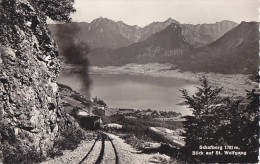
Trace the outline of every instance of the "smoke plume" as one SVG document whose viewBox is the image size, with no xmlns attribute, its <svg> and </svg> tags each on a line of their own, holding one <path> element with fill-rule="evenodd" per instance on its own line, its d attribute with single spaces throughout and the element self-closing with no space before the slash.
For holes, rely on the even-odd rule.
<svg viewBox="0 0 260 164">
<path fill-rule="evenodd" d="M 83 41 L 78 40 L 76 36 L 80 29 L 76 23 L 70 23 L 66 24 L 62 24 L 64 25 L 58 24 L 56 25 L 55 36 L 57 40 L 60 52 L 63 57 L 65 57 L 65 63 L 77 65 L 78 68 L 77 73 L 79 74 L 84 86 L 83 85 L 84 93 L 88 96 L 90 96 L 89 90 L 91 82 L 91 80 L 89 76 L 89 62 L 87 58 L 87 54 L 90 50 L 89 46 L 85 43 L 81 42 Z"/>
</svg>

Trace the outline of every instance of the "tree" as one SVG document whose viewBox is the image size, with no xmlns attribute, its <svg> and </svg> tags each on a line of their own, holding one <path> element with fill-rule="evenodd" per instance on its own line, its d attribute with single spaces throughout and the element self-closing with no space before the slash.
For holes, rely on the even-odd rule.
<svg viewBox="0 0 260 164">
<path fill-rule="evenodd" d="M 232 113 L 236 113 L 237 117 L 236 119 L 231 119 L 231 125 L 233 128 L 231 132 L 233 133 L 232 139 L 230 144 L 237 145 L 239 145 L 240 149 L 247 152 L 246 161 L 244 162 L 254 162 L 258 161 L 259 143 L 259 92 L 258 94 L 254 88 L 252 91 L 247 91 L 246 100 L 244 101 L 244 105 L 239 108 L 234 112 Z"/>
<path fill-rule="evenodd" d="M 184 127 L 188 133 L 184 134 L 187 135 L 185 140 L 187 146 L 193 146 L 197 147 L 198 145 L 205 144 L 212 142 L 213 132 L 211 132 L 216 128 L 211 125 L 214 125 L 212 121 L 214 120 L 213 117 L 212 112 L 218 109 L 220 107 L 217 105 L 221 104 L 221 99 L 219 96 L 219 94 L 222 89 L 217 87 L 210 86 L 208 80 L 204 77 L 200 78 L 201 83 L 200 87 L 196 87 L 198 91 L 193 95 L 189 97 L 188 92 L 186 89 L 179 90 L 182 92 L 182 98 L 186 99 L 185 100 L 185 103 L 189 105 L 189 108 L 191 108 L 193 116 L 189 116 L 184 118 L 188 121 L 184 122 Z"/>
<path fill-rule="evenodd" d="M 233 97 L 220 98 L 219 94 L 222 88 L 213 87 L 209 85 L 207 80 L 204 76 L 201 80 L 202 83 L 195 95 L 189 96 L 187 90 L 181 90 L 183 97 L 193 112 L 193 115 L 189 116 L 185 116 L 186 120 L 183 124 L 183 126 L 186 131 L 184 135 L 185 137 L 186 144 L 183 150 L 184 157 L 191 162 L 257 162 L 259 143 L 258 139 L 259 127 L 259 94 L 254 90 L 248 92 L 246 98 L 242 99 L 236 99 Z M 226 146 L 230 145 L 239 147 L 241 151 L 247 152 L 247 156 L 191 156 L 191 150 L 199 150 L 199 145 L 207 145 Z"/>
<path fill-rule="evenodd" d="M 227 98 L 225 102 L 226 107 L 214 115 L 219 119 L 218 129 L 215 134 L 215 141 L 220 145 L 231 145 L 238 146 L 240 150 L 247 153 L 247 155 L 242 157 L 236 156 L 231 156 L 225 159 L 233 162 L 257 163 L 258 159 L 259 137 L 259 95 L 254 89 L 251 91 L 247 91 L 247 94 L 245 98 L 240 100 L 234 100 L 234 98 Z"/>
<path fill-rule="evenodd" d="M 1 23 L 0 27 L 1 34 L 8 33 L 10 35 L 1 35 L 0 37 L 2 46 L 8 43 L 15 44 L 15 41 L 20 41 L 19 36 L 17 36 L 17 28 L 14 26 L 17 26 L 26 31 L 30 30 L 36 31 L 38 24 L 44 24 L 45 28 L 40 29 L 43 34 L 47 27 L 46 21 L 48 17 L 55 21 L 69 22 L 71 21 L 70 14 L 71 13 L 75 12 L 75 9 L 73 8 L 74 0 L 61 0 L 57 1 L 53 0 L 25 0 L 20 2 L 16 0 L 2 0 L 0 7 L 0 19 Z M 21 5 L 17 4 L 21 3 Z"/>
<path fill-rule="evenodd" d="M 73 7 L 74 1 L 75 0 L 58 0 L 60 1 L 52 0 L 29 0 L 30 4 L 32 4 L 36 10 L 40 11 L 39 15 L 40 14 L 43 14 L 47 16 L 53 20 L 56 21 L 66 22 L 70 22 L 71 20 L 70 14 L 76 11 Z"/>
</svg>

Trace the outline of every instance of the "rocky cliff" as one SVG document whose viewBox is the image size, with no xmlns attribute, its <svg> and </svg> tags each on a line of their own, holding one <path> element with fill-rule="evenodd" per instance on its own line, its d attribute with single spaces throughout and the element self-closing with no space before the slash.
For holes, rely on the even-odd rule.
<svg viewBox="0 0 260 164">
<path fill-rule="evenodd" d="M 57 58 L 58 50 L 51 36 L 46 24 L 46 17 L 42 15 L 26 0 L 16 0 L 15 3 L 12 1 L 0 1 L 0 11 L 1 15 L 0 20 L 0 42 L 0 131 L 0 137 L 2 153 L 3 157 L 11 155 L 5 153 L 17 149 L 17 144 L 22 149 L 20 155 L 24 153 L 30 148 L 37 152 L 42 156 L 47 156 L 48 150 L 52 149 L 54 139 L 59 137 L 62 131 L 71 126 L 73 126 L 73 122 L 68 119 L 60 105 L 60 101 L 56 79 L 60 68 L 60 64 Z"/>
</svg>

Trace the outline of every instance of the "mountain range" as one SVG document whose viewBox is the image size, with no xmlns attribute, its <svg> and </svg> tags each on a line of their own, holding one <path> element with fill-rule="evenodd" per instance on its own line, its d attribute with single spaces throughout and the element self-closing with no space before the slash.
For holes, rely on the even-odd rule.
<svg viewBox="0 0 260 164">
<path fill-rule="evenodd" d="M 94 20 L 90 23 L 84 22 L 80 22 L 69 24 L 53 24 L 49 25 L 51 31 L 55 34 L 58 28 L 65 28 L 69 26 L 74 26 L 76 24 L 80 30 L 77 32 L 76 37 L 80 40 L 89 45 L 92 49 L 97 48 L 118 48 L 126 46 L 146 39 L 152 35 L 164 29 L 168 26 L 173 23 L 181 25 L 183 29 L 182 34 L 189 43 L 194 46 L 200 46 L 208 44 L 216 40 L 229 30 L 234 28 L 238 24 L 231 21 L 223 21 L 212 24 L 201 24 L 197 25 L 185 24 L 181 24 L 177 21 L 170 18 L 163 22 L 154 22 L 142 28 L 135 25 L 134 26 L 128 25 L 121 21 L 116 22 L 112 20 L 105 18 L 100 17 L 100 18 Z"/>
<path fill-rule="evenodd" d="M 203 24 L 197 25 L 185 24 L 181 24 L 177 21 L 170 19 L 163 22 L 154 22 L 143 28 L 136 26 L 131 26 L 121 22 L 115 22 L 105 18 L 99 18 L 89 23 L 77 23 L 58 25 L 49 25 L 55 35 L 55 26 L 61 26 L 61 28 L 77 24 L 80 30 L 76 33 L 76 37 L 80 40 L 90 45 L 92 49 L 88 55 L 91 64 L 100 66 L 117 65 L 123 65 L 129 63 L 149 63 L 153 62 L 166 63 L 170 63 L 177 66 L 172 69 L 179 69 L 184 71 L 201 72 L 230 73 L 255 73 L 258 67 L 258 22 L 243 22 L 238 25 L 230 21 L 223 21 L 212 24 Z"/>
<path fill-rule="evenodd" d="M 231 73 L 244 73 L 248 74 L 252 73 L 256 74 L 258 69 L 259 61 L 258 55 L 259 49 L 259 23 L 255 22 L 243 22 L 236 27 L 225 34 L 220 38 L 214 42 L 208 45 L 190 50 L 190 51 L 182 55 L 182 59 L 178 61 L 178 68 L 182 70 L 191 70 L 195 72 L 208 72 Z"/>
<path fill-rule="evenodd" d="M 99 48 L 93 50 L 88 54 L 88 58 L 89 58 L 92 64 L 97 65 L 103 66 L 110 65 L 121 65 L 129 63 L 139 63 L 162 62 L 166 62 L 169 57 L 173 56 L 177 56 L 188 50 L 193 47 L 187 42 L 186 42 L 182 35 L 181 31 L 182 29 L 180 25 L 176 23 L 173 23 L 161 31 L 152 35 L 146 39 L 142 41 L 132 44 L 128 46 L 115 49 Z"/>
<path fill-rule="evenodd" d="M 231 73 L 246 73 L 244 74 L 256 73 L 258 66 L 258 51 L 259 47 L 258 42 L 259 39 L 258 34 L 258 22 L 243 22 L 212 43 L 199 47 L 195 47 L 188 42 L 182 34 L 183 27 L 177 23 L 173 23 L 161 31 L 152 35 L 143 41 L 138 42 L 125 47 L 114 49 L 109 49 L 101 48 L 92 50 L 88 55 L 91 64 L 100 66 L 113 65 L 123 65 L 129 63 L 150 63 L 154 62 L 165 63 L 170 63 L 178 66 L 173 69 L 179 69 L 185 71 L 200 72 Z"/>
</svg>

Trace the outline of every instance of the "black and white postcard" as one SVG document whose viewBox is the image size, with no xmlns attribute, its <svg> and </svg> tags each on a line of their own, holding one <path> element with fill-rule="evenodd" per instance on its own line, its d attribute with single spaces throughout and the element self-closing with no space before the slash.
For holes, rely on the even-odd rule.
<svg viewBox="0 0 260 164">
<path fill-rule="evenodd" d="M 255 0 L 56 0 L 0 0 L 0 164 L 27 164 L 32 163 L 55 164 L 148 164 L 159 163 L 163 164 L 202 163 L 258 163 L 259 149 L 259 8 L 260 1 Z"/>
</svg>

